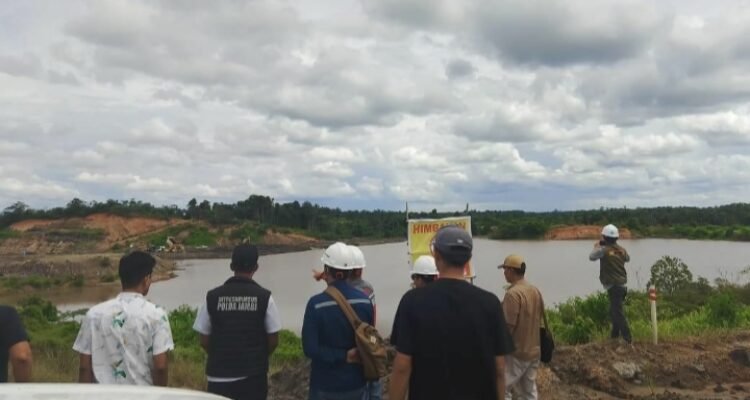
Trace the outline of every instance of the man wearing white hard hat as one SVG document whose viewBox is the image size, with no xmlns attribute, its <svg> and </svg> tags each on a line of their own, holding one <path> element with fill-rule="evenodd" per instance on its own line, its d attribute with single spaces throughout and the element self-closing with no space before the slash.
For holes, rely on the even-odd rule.
<svg viewBox="0 0 750 400">
<path fill-rule="evenodd" d="M 411 273 L 411 278 L 414 288 L 419 288 L 424 287 L 436 280 L 438 276 L 438 271 L 433 257 L 428 255 L 424 255 L 419 257 L 418 257 L 414 263 L 413 269 Z"/>
<path fill-rule="evenodd" d="M 427 255 L 423 255 L 418 257 L 415 261 L 411 272 L 412 288 L 417 289 L 423 288 L 434 282 L 438 277 L 438 271 L 436 266 L 434 257 Z M 398 336 L 398 331 L 394 330 L 391 334 L 390 339 L 390 343 L 395 347 L 397 346 Z M 397 313 L 394 318 L 395 321 L 402 317 Z"/>
<path fill-rule="evenodd" d="M 310 385 L 309 400 L 335 399 L 340 400 L 361 400 L 365 392 L 366 382 L 356 347 L 353 328 L 344 313 L 331 295 L 324 291 L 311 297 L 306 307 L 302 331 L 303 352 L 311 361 Z M 374 308 L 368 296 L 348 283 L 355 268 L 354 254 L 351 248 L 343 243 L 337 242 L 327 248 L 321 259 L 324 269 L 324 278 L 330 287 L 337 289 L 352 307 L 360 320 L 372 325 L 374 324 Z"/>
<path fill-rule="evenodd" d="M 629 344 L 633 343 L 630 331 L 623 309 L 623 305 L 627 292 L 627 274 L 625 268 L 625 263 L 630 261 L 629 255 L 625 249 L 617 243 L 619 232 L 616 226 L 609 224 L 602 229 L 602 239 L 594 244 L 594 248 L 588 257 L 592 261 L 600 260 L 600 281 L 609 294 L 610 308 L 610 315 L 612 323 L 611 338 L 616 339 L 621 337 Z"/>
</svg>

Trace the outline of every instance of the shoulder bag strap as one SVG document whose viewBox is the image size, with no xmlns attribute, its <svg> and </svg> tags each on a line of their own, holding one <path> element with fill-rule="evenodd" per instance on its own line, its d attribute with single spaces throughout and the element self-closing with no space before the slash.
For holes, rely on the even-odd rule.
<svg viewBox="0 0 750 400">
<path fill-rule="evenodd" d="M 347 300 L 343 295 L 338 289 L 334 287 L 329 285 L 325 291 L 328 294 L 333 298 L 349 321 L 352 326 L 352 328 L 356 330 L 361 323 L 361 321 L 356 314 L 354 310 L 351 306 Z"/>
</svg>

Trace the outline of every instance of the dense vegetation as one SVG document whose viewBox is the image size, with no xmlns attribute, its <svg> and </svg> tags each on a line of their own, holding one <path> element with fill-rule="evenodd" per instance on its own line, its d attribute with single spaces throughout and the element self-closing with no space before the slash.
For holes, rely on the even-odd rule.
<svg viewBox="0 0 750 400">
<path fill-rule="evenodd" d="M 23 203 L 18 202 L 6 208 L 0 216 L 0 239 L 14 234 L 1 229 L 21 220 L 33 218 L 48 219 L 79 217 L 102 212 L 125 216 L 146 216 L 162 218 L 180 218 L 206 222 L 214 226 L 241 225 L 241 228 L 229 234 L 245 238 L 260 234 L 268 227 L 303 231 L 323 239 L 356 238 L 404 238 L 406 231 L 405 213 L 400 211 L 368 210 L 346 211 L 298 201 L 281 203 L 268 196 L 250 195 L 247 199 L 232 203 L 190 200 L 184 208 L 175 205 L 157 206 L 136 200 L 99 202 L 74 199 L 65 206 L 48 209 L 33 209 Z M 612 223 L 629 229 L 640 237 L 673 237 L 699 239 L 750 240 L 750 204 L 738 203 L 714 207 L 603 208 L 592 210 L 535 212 L 513 211 L 487 211 L 467 210 L 460 212 L 432 212 L 410 213 L 409 218 L 436 218 L 467 213 L 472 216 L 474 234 L 499 239 L 540 239 L 549 228 L 568 225 L 601 225 Z M 201 244 L 212 241 L 207 232 L 197 232 L 192 242 Z M 154 243 L 163 244 L 163 238 L 154 238 Z M 94 237 L 97 232 L 83 232 Z"/>
</svg>

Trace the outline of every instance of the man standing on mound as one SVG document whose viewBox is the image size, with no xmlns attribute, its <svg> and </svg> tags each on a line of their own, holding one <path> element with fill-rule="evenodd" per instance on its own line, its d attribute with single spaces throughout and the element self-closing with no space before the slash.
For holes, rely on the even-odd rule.
<svg viewBox="0 0 750 400">
<path fill-rule="evenodd" d="M 615 339 L 622 337 L 625 342 L 632 345 L 632 340 L 628 324 L 623 309 L 623 305 L 627 292 L 627 273 L 625 269 L 625 263 L 631 260 L 626 250 L 617 243 L 619 232 L 616 226 L 609 224 L 603 228 L 601 241 L 595 243 L 594 248 L 588 257 L 592 261 L 600 260 L 600 282 L 608 293 L 610 305 L 610 315 L 612 323 L 611 338 Z"/>
<path fill-rule="evenodd" d="M 243 244 L 236 247 L 233 251 L 230 267 L 235 274 L 222 285 L 208 292 L 205 303 L 200 309 L 193 327 L 200 335 L 201 346 L 206 350 L 208 357 L 206 371 L 209 392 L 236 400 L 266 400 L 268 390 L 267 377 L 269 365 L 269 358 L 278 344 L 278 336 L 281 326 L 279 315 L 271 293 L 252 279 L 258 268 L 258 249 L 255 245 Z"/>
</svg>

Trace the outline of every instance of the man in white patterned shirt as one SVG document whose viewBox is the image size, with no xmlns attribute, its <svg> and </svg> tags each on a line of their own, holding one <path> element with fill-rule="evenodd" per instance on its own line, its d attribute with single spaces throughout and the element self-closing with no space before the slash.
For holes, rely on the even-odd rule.
<svg viewBox="0 0 750 400">
<path fill-rule="evenodd" d="M 151 284 L 151 276 L 156 260 L 148 253 L 137 251 L 120 258 L 119 275 L 123 291 L 115 298 L 92 307 L 87 313 L 73 347 L 80 354 L 79 383 L 90 383 L 166 386 L 168 381 L 168 363 L 167 352 L 175 348 L 166 311 L 145 299 Z"/>
</svg>

